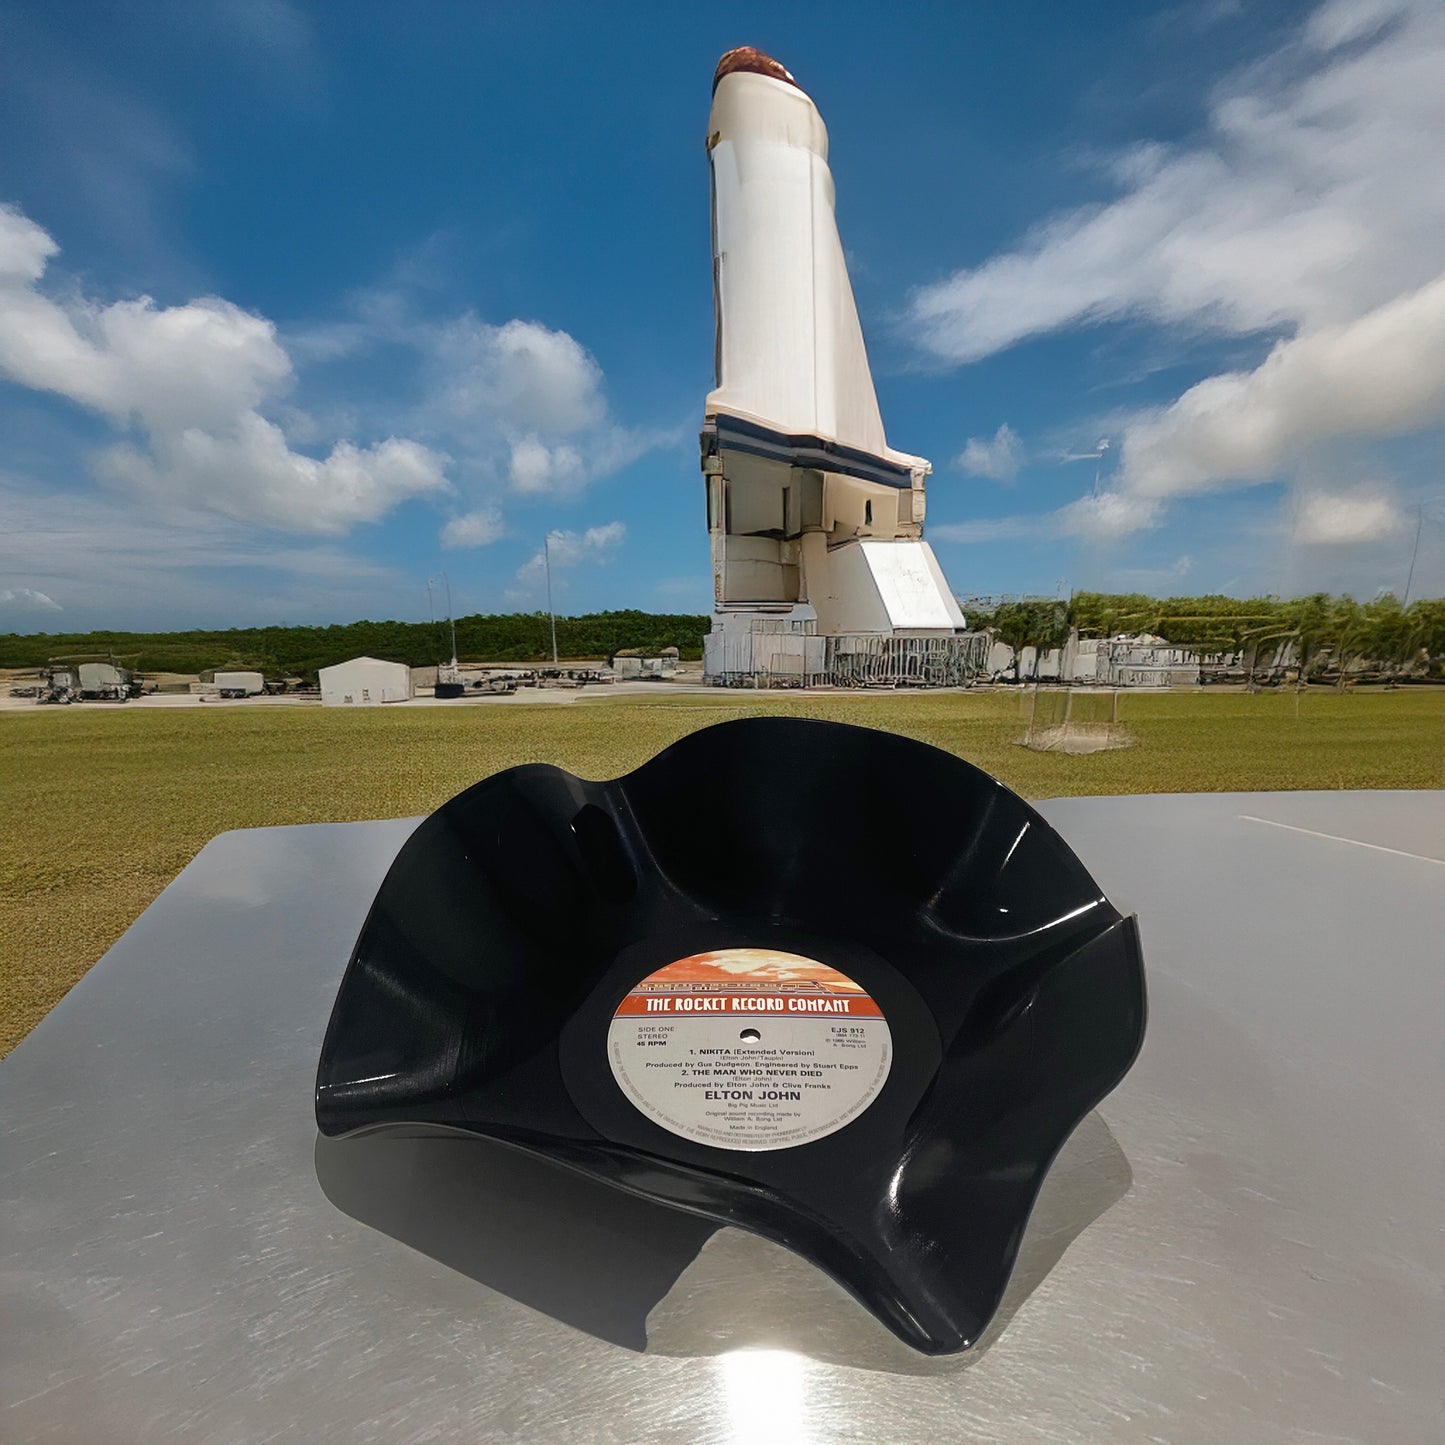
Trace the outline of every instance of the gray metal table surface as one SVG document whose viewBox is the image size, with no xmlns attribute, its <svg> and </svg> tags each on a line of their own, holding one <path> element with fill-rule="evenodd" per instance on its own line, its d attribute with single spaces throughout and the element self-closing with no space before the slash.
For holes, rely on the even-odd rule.
<svg viewBox="0 0 1445 1445">
<path fill-rule="evenodd" d="M 490 1143 L 465 1139 L 320 1139 L 312 1116 L 313 1069 L 341 972 L 371 897 L 415 820 L 238 831 L 215 838 L 0 1068 L 0 1438 L 8 1442 L 515 1441 L 557 1442 L 1106 1441 L 1422 1441 L 1442 1434 L 1442 1236 L 1445 794 L 1317 793 L 1067 799 L 1042 806 L 1117 904 L 1140 915 L 1151 994 L 1150 1033 L 1132 1074 L 1077 1130 L 1047 1179 L 999 1319 L 973 1352 L 935 1360 L 912 1354 L 831 1281 L 777 1245 L 630 1198 Z"/>
</svg>

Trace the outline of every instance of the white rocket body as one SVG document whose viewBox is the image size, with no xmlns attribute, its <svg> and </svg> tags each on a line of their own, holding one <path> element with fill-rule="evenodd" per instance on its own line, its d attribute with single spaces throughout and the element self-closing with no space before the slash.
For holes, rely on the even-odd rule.
<svg viewBox="0 0 1445 1445">
<path fill-rule="evenodd" d="M 834 214 L 834 184 L 827 162 L 828 134 L 813 101 L 797 87 L 762 74 L 736 73 L 721 79 L 708 122 L 714 198 L 714 280 L 719 320 L 718 386 L 707 398 L 706 410 L 748 418 L 787 432 L 822 437 L 881 456 L 889 454 Z M 899 461 L 926 472 L 927 462 L 899 455 Z"/>
<path fill-rule="evenodd" d="M 835 218 L 826 128 L 812 101 L 774 61 L 753 51 L 731 52 L 720 65 L 707 132 L 712 179 L 717 385 L 707 398 L 702 439 L 715 588 L 715 631 L 938 636 L 961 632 L 966 622 L 922 533 L 927 460 L 888 447 Z M 711 663 L 724 650 L 718 642 L 709 649 Z"/>
</svg>

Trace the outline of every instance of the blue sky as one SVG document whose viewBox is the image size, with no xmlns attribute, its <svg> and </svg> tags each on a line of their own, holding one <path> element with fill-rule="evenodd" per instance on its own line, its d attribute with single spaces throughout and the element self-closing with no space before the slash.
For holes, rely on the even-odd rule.
<svg viewBox="0 0 1445 1445">
<path fill-rule="evenodd" d="M 696 436 L 713 357 L 705 125 L 715 59 L 734 44 L 758 44 L 793 70 L 828 122 L 840 223 L 891 444 L 933 459 L 928 533 L 959 595 L 1094 588 L 1175 592 L 1401 591 L 1419 522 L 1414 594 L 1445 592 L 1445 9 L 1435 0 L 1331 0 L 1326 5 L 734 5 L 290 5 L 274 0 L 124 6 L 0 4 L 0 627 L 3 631 L 424 618 L 427 578 L 449 575 L 457 613 L 542 606 L 539 544 L 551 533 L 558 609 L 707 610 L 710 600 Z"/>
</svg>

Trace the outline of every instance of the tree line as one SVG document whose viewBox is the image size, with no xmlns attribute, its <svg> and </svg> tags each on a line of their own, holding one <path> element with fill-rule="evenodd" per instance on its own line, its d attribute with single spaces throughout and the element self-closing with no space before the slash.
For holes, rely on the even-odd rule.
<svg viewBox="0 0 1445 1445">
<path fill-rule="evenodd" d="M 1411 668 L 1445 676 L 1445 599 L 1420 599 L 1406 606 L 1388 592 L 1368 602 L 1320 593 L 1293 599 L 1266 597 L 1240 599 L 1216 595 L 1159 599 L 1144 595 L 1079 592 L 1070 599 L 1025 599 L 969 612 L 970 627 L 990 627 L 1001 640 L 1018 650 L 1031 646 L 1043 651 L 1062 646 L 1075 630 L 1083 638 L 1149 634 L 1194 651 L 1203 662 L 1232 658 L 1250 667 L 1288 647 L 1304 677 L 1326 664 L 1337 671 L 1368 664 L 1389 672 Z"/>
<path fill-rule="evenodd" d="M 1070 599 L 1028 599 L 968 610 L 970 628 L 988 628 L 1015 649 L 1061 647 L 1076 629 L 1081 638 L 1146 633 L 1197 652 L 1202 661 L 1235 656 L 1250 666 L 1288 644 L 1306 673 L 1326 663 L 1338 669 L 1364 663 L 1395 671 L 1409 667 L 1445 676 L 1445 599 L 1422 599 L 1405 606 L 1389 593 L 1365 603 L 1324 594 L 1286 600 L 1270 597 L 1241 599 L 1215 595 L 1159 599 L 1140 594 L 1077 593 Z M 110 654 L 141 671 L 193 674 L 210 669 L 244 668 L 313 679 L 319 668 L 365 654 L 425 667 L 447 659 L 452 647 L 447 622 L 361 621 L 322 627 L 288 626 L 148 633 L 107 631 L 0 635 L 0 667 L 30 668 L 68 654 Z M 710 624 L 708 616 L 622 610 L 556 618 L 558 654 L 567 659 L 604 659 L 628 648 L 651 656 L 672 645 L 684 659 L 698 660 Z M 464 662 L 543 663 L 552 656 L 550 620 L 545 612 L 461 616 L 455 621 L 457 656 Z"/>
<path fill-rule="evenodd" d="M 255 669 L 269 676 L 298 676 L 313 680 L 319 669 L 364 654 L 424 667 L 449 659 L 452 649 L 448 622 L 361 621 L 324 627 L 284 626 L 167 632 L 103 631 L 0 636 L 0 667 L 36 668 L 57 657 L 89 653 L 110 654 L 139 671 L 193 674 L 212 669 Z M 669 645 L 677 647 L 682 658 L 698 659 L 710 620 L 704 615 L 658 614 L 626 610 L 556 618 L 558 655 L 567 659 L 603 659 L 629 647 L 653 656 Z M 546 612 L 463 616 L 455 619 L 457 657 L 463 662 L 549 663 L 552 656 L 551 623 Z"/>
</svg>

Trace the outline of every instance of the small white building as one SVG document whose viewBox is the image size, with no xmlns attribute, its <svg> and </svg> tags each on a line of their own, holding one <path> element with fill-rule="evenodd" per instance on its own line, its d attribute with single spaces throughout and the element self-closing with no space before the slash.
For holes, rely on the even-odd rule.
<svg viewBox="0 0 1445 1445">
<path fill-rule="evenodd" d="M 406 664 L 363 656 L 319 670 L 322 705 L 369 705 L 409 700 L 412 696 L 411 671 Z"/>
<path fill-rule="evenodd" d="M 265 690 L 264 677 L 259 671 L 216 671 L 214 675 L 214 686 L 223 697 L 245 697 L 262 695 Z"/>
</svg>

